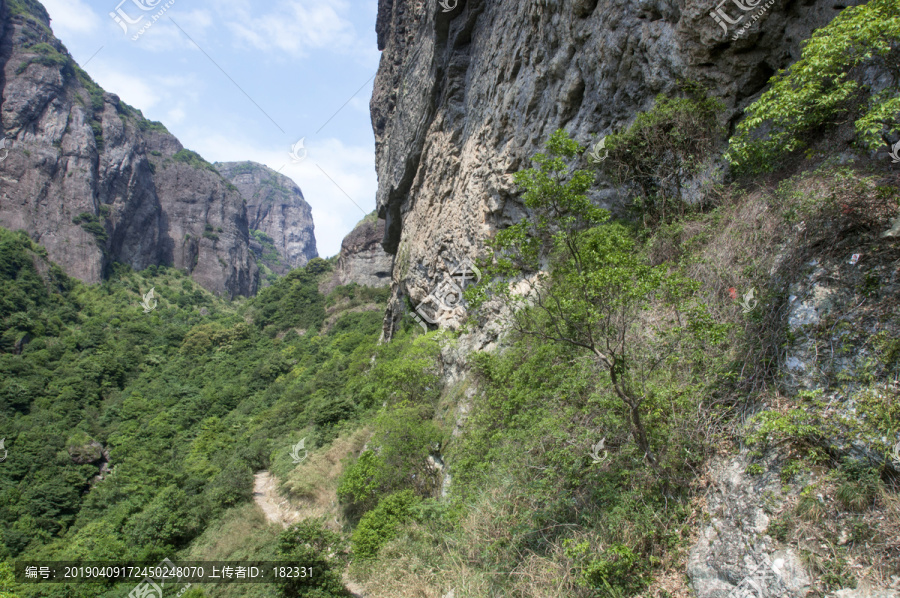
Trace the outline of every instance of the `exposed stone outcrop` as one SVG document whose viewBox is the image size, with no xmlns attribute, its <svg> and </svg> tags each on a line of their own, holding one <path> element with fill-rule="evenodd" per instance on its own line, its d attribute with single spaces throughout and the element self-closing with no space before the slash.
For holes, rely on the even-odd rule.
<svg viewBox="0 0 900 598">
<path fill-rule="evenodd" d="M 526 166 L 554 130 L 564 128 L 583 144 L 629 123 L 639 111 L 650 108 L 656 95 L 673 91 L 680 79 L 700 81 L 724 101 L 732 117 L 763 89 L 770 75 L 799 58 L 800 42 L 848 4 L 819 0 L 802 3 L 775 3 L 741 40 L 732 41 L 709 14 L 716 2 L 653 0 L 646 2 L 598 2 L 594 0 L 527 1 L 515 0 L 460 0 L 448 13 L 436 2 L 380 0 L 377 25 L 378 45 L 384 51 L 371 102 L 379 183 L 376 206 L 386 225 L 383 247 L 397 256 L 393 272 L 393 297 L 384 323 L 389 338 L 404 308 L 400 297 L 408 294 L 414 305 L 424 298 L 449 264 L 475 256 L 492 232 L 518 219 L 524 212 L 514 193 L 512 173 Z M 595 191 L 595 200 L 609 206 L 617 201 L 612 188 Z"/>
<path fill-rule="evenodd" d="M 377 219 L 371 214 L 358 224 L 343 240 L 332 278 L 321 285 L 320 290 L 326 294 L 338 286 L 354 283 L 364 286 L 381 287 L 390 285 L 393 257 L 385 252 L 380 243 L 384 233 L 384 221 Z"/>
<path fill-rule="evenodd" d="M 170 265 L 187 271 L 197 282 L 215 293 L 229 296 L 254 294 L 258 283 L 257 269 L 250 251 L 246 211 L 240 193 L 197 154 L 187 151 L 161 124 L 146 120 L 141 113 L 100 88 L 74 62 L 63 45 L 51 34 L 47 12 L 36 2 L 3 3 L 0 9 L 0 52 L 2 103 L 0 113 L 5 141 L 4 159 L 0 163 L 0 226 L 27 231 L 69 275 L 91 283 L 101 280 L 113 262 L 124 263 L 138 270 L 154 265 Z"/>
<path fill-rule="evenodd" d="M 743 455 L 715 462 L 711 465 L 710 478 L 712 483 L 706 497 L 710 522 L 702 525 L 687 564 L 687 572 L 698 598 L 723 598 L 736 591 L 741 584 L 751 580 L 765 588 L 764 596 L 804 596 L 809 592 L 811 581 L 797 552 L 792 547 L 782 547 L 767 534 L 772 511 L 780 508 L 785 499 L 784 486 L 774 471 L 756 477 L 746 474 L 746 468 L 750 461 Z"/>
<path fill-rule="evenodd" d="M 246 202 L 249 228 L 253 237 L 253 231 L 259 231 L 269 238 L 280 259 L 270 265 L 268 260 L 265 264 L 277 274 L 283 274 L 291 269 L 304 266 L 310 260 L 318 256 L 311 207 L 305 200 L 301 190 L 291 179 L 261 164 L 247 161 L 243 162 L 216 163 L 215 167 L 224 177 L 237 187 Z M 251 238 L 251 246 L 259 259 L 264 259 L 264 252 L 269 241 L 263 239 L 264 243 Z"/>
</svg>

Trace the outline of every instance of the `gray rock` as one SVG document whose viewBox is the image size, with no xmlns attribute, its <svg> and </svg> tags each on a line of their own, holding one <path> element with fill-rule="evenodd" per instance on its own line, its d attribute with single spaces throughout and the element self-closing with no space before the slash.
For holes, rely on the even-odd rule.
<svg viewBox="0 0 900 598">
<path fill-rule="evenodd" d="M 445 13 L 436 1 L 380 0 L 376 29 L 379 48 L 384 51 L 370 107 L 376 142 L 377 204 L 379 215 L 385 221 L 384 248 L 395 256 L 391 303 L 385 319 L 385 337 L 389 339 L 405 308 L 404 295 L 416 306 L 442 278 L 448 257 L 477 257 L 483 250 L 483 240 L 524 215 L 511 175 L 527 165 L 555 129 L 566 128 L 582 145 L 629 124 L 639 111 L 650 109 L 657 94 L 673 92 L 679 79 L 692 79 L 705 85 L 727 105 L 727 119 L 732 122 L 763 89 L 771 75 L 800 57 L 800 44 L 816 28 L 828 23 L 844 5 L 821 0 L 798 3 L 775 3 L 745 37 L 732 42 L 709 15 L 716 3 L 652 0 L 644 2 L 580 0 L 461 0 L 456 9 Z M 605 181 L 593 195 L 598 204 L 613 207 L 622 201 Z"/>
<path fill-rule="evenodd" d="M 261 164 L 247 161 L 239 162 L 216 163 L 215 167 L 224 177 L 237 187 L 246 204 L 249 230 L 259 230 L 271 239 L 280 257 L 279 263 L 268 266 L 277 274 L 284 274 L 291 269 L 301 267 L 318 256 L 311 207 L 305 200 L 301 190 L 293 180 Z M 255 252 L 262 252 L 262 247 L 250 240 Z"/>
<path fill-rule="evenodd" d="M 769 514 L 781 506 L 784 500 L 778 475 L 770 471 L 760 476 L 750 476 L 745 472 L 749 461 L 745 456 L 736 456 L 729 459 L 717 461 L 711 467 L 712 487 L 707 494 L 707 510 L 711 522 L 701 527 L 697 542 L 691 550 L 687 566 L 687 573 L 698 598 L 724 598 L 750 580 L 765 577 L 768 589 L 761 598 L 776 598 L 783 595 L 802 597 L 809 593 L 811 581 L 798 555 L 792 548 L 779 546 L 766 532 L 769 522 Z"/>
<path fill-rule="evenodd" d="M 900 591 L 885 589 L 877 589 L 861 583 L 857 588 L 853 589 L 846 588 L 837 591 L 828 595 L 828 598 L 900 598 Z"/>
<path fill-rule="evenodd" d="M 354 283 L 362 286 L 383 287 L 390 285 L 393 256 L 385 252 L 380 243 L 384 233 L 385 224 L 383 220 L 379 220 L 372 214 L 361 221 L 343 240 L 332 278 L 320 285 L 320 291 L 326 294 L 338 286 Z"/>
<path fill-rule="evenodd" d="M 74 62 L 65 47 L 53 37 L 46 12 L 38 3 L 20 3 L 29 13 L 10 15 L 9 3 L 3 3 L 0 31 L 3 40 L 2 123 L 8 154 L 0 164 L 0 226 L 27 231 L 68 274 L 90 283 L 100 281 L 115 261 L 141 270 L 152 265 L 170 265 L 188 272 L 199 284 L 216 293 L 229 296 L 253 294 L 257 286 L 257 269 L 250 253 L 246 212 L 240 194 L 196 154 L 185 152 L 183 146 L 158 123 L 152 123 L 113 94 L 104 93 Z"/>
</svg>

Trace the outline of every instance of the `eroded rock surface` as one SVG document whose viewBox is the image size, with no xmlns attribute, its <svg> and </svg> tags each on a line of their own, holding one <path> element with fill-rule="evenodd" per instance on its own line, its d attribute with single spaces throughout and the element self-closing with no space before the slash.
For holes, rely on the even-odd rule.
<svg viewBox="0 0 900 598">
<path fill-rule="evenodd" d="M 366 217 L 344 238 L 332 278 L 328 282 L 323 284 L 320 290 L 326 294 L 338 286 L 354 283 L 364 286 L 381 287 L 390 285 L 393 256 L 385 252 L 381 245 L 384 232 L 384 221 L 371 217 Z"/>
<path fill-rule="evenodd" d="M 806 596 L 810 589 L 810 579 L 798 554 L 792 548 L 779 546 L 767 533 L 771 514 L 782 506 L 785 498 L 777 473 L 771 471 L 759 476 L 751 476 L 745 472 L 750 460 L 743 455 L 716 462 L 712 465 L 710 475 L 712 483 L 707 495 L 707 511 L 710 517 L 709 523 L 701 527 L 698 540 L 690 553 L 687 572 L 698 598 L 725 598 L 745 580 L 759 578 L 765 580 L 766 596 Z"/>
<path fill-rule="evenodd" d="M 639 111 L 650 109 L 656 94 L 673 92 L 680 79 L 700 81 L 725 103 L 732 118 L 764 87 L 770 75 L 799 58 L 800 43 L 812 30 L 830 21 L 847 4 L 821 0 L 802 3 L 775 3 L 744 37 L 733 42 L 709 14 L 715 2 L 653 0 L 645 2 L 580 0 L 462 0 L 448 13 L 438 3 L 413 0 L 380 0 L 377 25 L 378 45 L 384 51 L 370 106 L 376 140 L 377 204 L 380 217 L 385 220 L 384 248 L 397 256 L 393 271 L 393 297 L 384 324 L 388 339 L 405 309 L 401 297 L 407 294 L 414 306 L 427 296 L 450 264 L 477 256 L 491 233 L 520 218 L 524 212 L 514 193 L 512 174 L 525 167 L 555 129 L 565 128 L 583 145 L 631 122 Z M 595 191 L 595 200 L 610 207 L 617 203 L 614 191 L 608 186 Z"/>
<path fill-rule="evenodd" d="M 87 282 L 99 282 L 116 261 L 140 270 L 153 265 L 170 265 L 186 271 L 200 284 L 217 294 L 230 296 L 251 294 L 257 289 L 257 269 L 250 252 L 247 216 L 240 193 L 197 154 L 187 151 L 161 124 L 146 120 L 141 113 L 95 84 L 77 65 L 49 28 L 49 16 L 38 3 L 2 4 L 0 19 L 0 52 L 2 104 L 0 111 L 7 154 L 0 164 L 0 226 L 27 231 L 69 275 Z"/>
<path fill-rule="evenodd" d="M 280 258 L 268 266 L 277 274 L 284 274 L 291 269 L 301 267 L 318 256 L 311 207 L 306 201 L 301 190 L 293 180 L 261 164 L 247 161 L 239 162 L 216 163 L 215 167 L 224 177 L 237 187 L 246 202 L 249 229 L 253 238 L 253 231 L 258 231 L 266 235 L 259 240 L 251 238 L 251 246 L 259 259 L 263 259 L 269 244 L 268 238 Z"/>
</svg>

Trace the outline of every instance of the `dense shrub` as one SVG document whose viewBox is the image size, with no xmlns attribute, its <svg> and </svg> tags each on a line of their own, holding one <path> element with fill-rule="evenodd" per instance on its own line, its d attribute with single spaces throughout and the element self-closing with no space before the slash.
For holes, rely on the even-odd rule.
<svg viewBox="0 0 900 598">
<path fill-rule="evenodd" d="M 279 535 L 278 544 L 278 559 L 295 563 L 299 566 L 312 568 L 312 575 L 308 577 L 285 578 L 277 584 L 283 596 L 293 598 L 329 598 L 351 596 L 342 583 L 342 572 L 346 555 L 346 548 L 339 534 L 328 530 L 320 519 L 307 519 L 290 527 Z"/>
<path fill-rule="evenodd" d="M 900 5 L 894 0 L 871 0 L 865 4 L 846 8 L 827 25 L 818 30 L 805 42 L 800 60 L 772 78 L 769 89 L 746 110 L 747 116 L 738 126 L 726 156 L 739 172 L 756 173 L 776 169 L 780 156 L 805 147 L 811 133 L 824 126 L 835 126 L 839 121 L 854 120 L 861 147 L 874 149 L 888 137 L 900 134 L 900 70 L 897 66 L 900 62 Z M 875 87 L 867 83 L 875 72 L 883 74 L 885 79 Z"/>
<path fill-rule="evenodd" d="M 401 525 L 412 518 L 413 508 L 420 500 L 412 490 L 405 490 L 390 495 L 381 500 L 377 506 L 362 517 L 352 536 L 351 547 L 354 555 L 360 558 L 367 559 L 375 558 L 380 548 L 395 537 L 399 530 Z"/>
<path fill-rule="evenodd" d="M 719 100 L 707 97 L 704 91 L 695 85 L 685 85 L 684 89 L 690 96 L 685 98 L 658 96 L 652 109 L 638 114 L 633 124 L 626 130 L 606 137 L 607 159 L 601 163 L 603 168 L 612 175 L 613 180 L 634 194 L 632 205 L 647 223 L 664 222 L 685 213 L 685 188 L 702 169 L 709 167 L 713 151 L 721 140 L 724 131 L 719 119 L 725 107 Z"/>
</svg>

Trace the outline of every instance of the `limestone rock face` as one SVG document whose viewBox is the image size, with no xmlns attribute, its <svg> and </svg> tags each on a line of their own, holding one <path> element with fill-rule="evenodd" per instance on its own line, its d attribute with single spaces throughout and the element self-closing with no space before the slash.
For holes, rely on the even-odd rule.
<svg viewBox="0 0 900 598">
<path fill-rule="evenodd" d="M 393 273 L 393 297 L 385 321 L 385 335 L 390 337 L 404 307 L 400 297 L 408 294 L 414 306 L 423 299 L 450 265 L 476 256 L 491 233 L 521 218 L 523 211 L 516 198 L 511 174 L 527 166 L 555 129 L 566 128 L 582 145 L 630 123 L 638 112 L 651 108 L 655 95 L 674 91 L 678 80 L 696 80 L 722 99 L 733 117 L 762 90 L 771 75 L 800 57 L 800 43 L 814 29 L 829 22 L 847 3 L 817 0 L 801 3 L 774 3 L 744 37 L 733 41 L 709 14 L 717 3 L 691 0 L 649 0 L 644 2 L 581 0 L 461 0 L 447 13 L 439 3 L 414 0 L 380 0 L 377 24 L 378 44 L 383 53 L 370 107 L 376 141 L 377 201 L 379 216 L 385 220 L 384 249 L 396 256 Z M 612 188 L 596 191 L 596 201 L 611 207 L 618 201 Z"/>
<path fill-rule="evenodd" d="M 384 221 L 376 219 L 371 215 L 358 224 L 344 239 L 331 280 L 324 284 L 320 290 L 326 293 L 338 286 L 354 283 L 364 286 L 381 287 L 390 286 L 393 257 L 382 249 L 381 243 L 384 233 Z"/>
<path fill-rule="evenodd" d="M 0 109 L 5 147 L 0 152 L 0 227 L 26 230 L 68 274 L 87 282 L 99 282 L 116 261 L 140 270 L 152 265 L 170 265 L 187 271 L 199 284 L 220 295 L 252 295 L 257 287 L 257 269 L 250 252 L 247 216 L 240 193 L 197 154 L 187 151 L 161 124 L 146 120 L 141 113 L 98 87 L 77 65 L 49 28 L 49 16 L 38 3 L 1 4 L 0 11 L 0 54 L 2 105 Z"/>
<path fill-rule="evenodd" d="M 725 598 L 730 595 L 742 595 L 739 589 L 752 582 L 767 589 L 766 595 L 789 596 L 801 598 L 809 593 L 811 581 L 797 552 L 791 547 L 781 547 L 767 534 L 772 509 L 780 508 L 786 497 L 777 472 L 769 471 L 760 476 L 751 476 L 745 472 L 750 461 L 745 454 L 713 462 L 710 471 L 711 486 L 706 496 L 709 523 L 702 525 L 687 564 L 687 572 L 698 598 Z"/>
<path fill-rule="evenodd" d="M 277 274 L 283 274 L 291 269 L 301 267 L 314 258 L 318 256 L 311 207 L 305 200 L 301 190 L 293 180 L 261 164 L 247 161 L 243 162 L 215 163 L 217 170 L 239 190 L 246 203 L 249 230 L 261 232 L 270 239 L 280 258 L 271 268 Z M 263 250 L 262 244 L 250 240 L 255 252 Z"/>
</svg>

